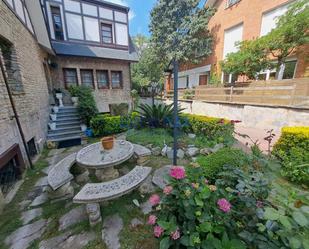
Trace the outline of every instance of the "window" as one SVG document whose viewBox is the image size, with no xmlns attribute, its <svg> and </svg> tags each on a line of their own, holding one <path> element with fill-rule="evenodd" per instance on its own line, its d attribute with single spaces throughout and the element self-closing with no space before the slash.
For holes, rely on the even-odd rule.
<svg viewBox="0 0 309 249">
<path fill-rule="evenodd" d="M 283 75 L 283 79 L 292 79 L 294 78 L 297 62 L 296 60 L 292 61 L 289 61 L 285 62 L 285 69 Z"/>
<path fill-rule="evenodd" d="M 112 88 L 122 88 L 122 72 L 118 71 L 112 71 L 111 74 Z"/>
<path fill-rule="evenodd" d="M 59 7 L 51 6 L 51 12 L 53 24 L 55 36 L 56 41 L 57 40 L 64 40 L 63 30 L 63 26 L 62 24 L 60 8 Z"/>
<path fill-rule="evenodd" d="M 228 8 L 237 3 L 241 1 L 239 0 L 227 0 L 227 8 Z"/>
<path fill-rule="evenodd" d="M 109 87 L 108 71 L 106 70 L 97 70 L 96 72 L 98 88 L 101 89 L 108 89 Z"/>
<path fill-rule="evenodd" d="M 82 85 L 92 88 L 94 88 L 93 71 L 94 70 L 80 70 L 81 77 L 81 81 Z"/>
<path fill-rule="evenodd" d="M 65 87 L 68 88 L 71 86 L 76 86 L 78 84 L 77 73 L 76 69 L 63 69 L 64 77 Z"/>
<path fill-rule="evenodd" d="M 232 84 L 236 82 L 238 78 L 238 75 L 233 74 L 223 73 L 222 76 L 222 83 L 227 84 Z"/>
<path fill-rule="evenodd" d="M 243 24 L 242 24 L 235 26 L 224 31 L 224 42 L 223 59 L 225 59 L 227 54 L 238 51 L 238 45 L 237 47 L 236 43 L 242 41 L 243 31 Z"/>
<path fill-rule="evenodd" d="M 101 24 L 101 29 L 102 39 L 103 43 L 112 44 L 113 42 L 113 38 L 112 25 L 110 24 Z"/>
</svg>

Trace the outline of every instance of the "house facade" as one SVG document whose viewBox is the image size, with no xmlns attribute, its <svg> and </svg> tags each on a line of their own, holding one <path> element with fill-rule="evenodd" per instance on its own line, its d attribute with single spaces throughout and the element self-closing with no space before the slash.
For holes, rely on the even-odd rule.
<svg viewBox="0 0 309 249">
<path fill-rule="evenodd" d="M 274 0 L 270 1 L 266 0 L 207 0 L 205 7 L 212 7 L 217 10 L 209 23 L 208 27 L 213 37 L 213 51 L 211 55 L 198 64 L 190 64 L 182 65 L 179 74 L 179 88 L 191 88 L 200 85 L 209 85 L 211 73 L 216 81 L 220 81 L 223 83 L 232 83 L 237 80 L 237 76 L 222 73 L 220 67 L 219 62 L 225 59 L 227 54 L 233 52 L 237 52 L 237 47 L 234 43 L 246 40 L 251 40 L 268 34 L 275 26 L 279 16 L 283 15 L 287 11 L 288 7 L 293 1 L 283 0 Z M 309 55 L 309 46 L 298 49 L 294 55 L 289 58 L 285 66 L 285 70 L 283 74 L 284 79 L 296 78 L 308 76 L 309 72 L 308 63 L 305 58 Z M 274 69 L 259 73 L 258 79 L 263 80 L 267 80 L 274 79 L 276 72 Z M 166 88 L 171 89 L 174 80 L 171 78 L 166 80 Z"/>
<path fill-rule="evenodd" d="M 0 55 L 5 69 L 0 71 L 0 190 L 7 191 L 3 189 L 22 175 L 23 169 L 29 165 L 25 151 L 26 146 L 32 158 L 42 150 L 49 133 L 48 125 L 51 121 L 50 115 L 53 105 L 58 105 L 55 96 L 55 90 L 63 92 L 65 105 L 72 105 L 68 90 L 70 86 L 84 85 L 93 89 L 93 94 L 100 112 L 110 112 L 109 105 L 124 103 L 131 105 L 130 91 L 131 87 L 130 74 L 130 63 L 137 61 L 137 55 L 129 35 L 128 13 L 130 9 L 126 7 L 97 0 L 1 0 L 0 5 Z M 72 127 L 68 124 L 64 123 L 66 133 L 71 132 Z M 77 126 L 76 134 L 81 134 L 81 127 Z M 24 135 L 25 144 L 20 134 Z M 19 120 L 21 127 L 17 126 Z M 14 113 L 14 106 L 17 113 Z"/>
</svg>

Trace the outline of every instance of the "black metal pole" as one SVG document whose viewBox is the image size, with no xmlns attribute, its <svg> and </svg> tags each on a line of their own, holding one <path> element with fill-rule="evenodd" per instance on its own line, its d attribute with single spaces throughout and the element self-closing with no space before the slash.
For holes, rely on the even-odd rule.
<svg viewBox="0 0 309 249">
<path fill-rule="evenodd" d="M 173 155 L 173 165 L 177 166 L 177 153 L 178 145 L 177 141 L 178 131 L 178 62 L 175 58 L 173 61 L 174 85 L 174 107 L 173 105 L 174 111 L 173 115 L 174 123 L 173 136 L 174 140 Z"/>
<path fill-rule="evenodd" d="M 152 107 L 153 107 L 155 103 L 154 99 L 155 93 L 154 92 L 154 88 L 152 86 Z"/>
<path fill-rule="evenodd" d="M 27 158 L 29 162 L 30 168 L 32 169 L 34 168 L 32 163 L 25 138 L 20 122 L 17 112 L 12 95 L 9 87 L 7 77 L 5 73 L 5 70 L 1 55 L 0 56 L 0 66 L 2 73 L 4 81 L 8 94 L 11 105 L 16 121 L 20 135 L 22 139 L 23 144 L 26 152 Z"/>
</svg>

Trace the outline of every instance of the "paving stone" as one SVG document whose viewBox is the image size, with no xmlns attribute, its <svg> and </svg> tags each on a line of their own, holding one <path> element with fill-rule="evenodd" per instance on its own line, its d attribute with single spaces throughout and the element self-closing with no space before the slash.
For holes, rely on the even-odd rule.
<svg viewBox="0 0 309 249">
<path fill-rule="evenodd" d="M 186 156 L 191 157 L 197 156 L 199 153 L 199 149 L 195 147 L 190 147 L 192 148 L 188 148 L 186 152 Z"/>
<path fill-rule="evenodd" d="M 209 148 L 203 148 L 200 150 L 200 154 L 204 155 L 208 155 L 212 153 L 211 149 Z"/>
<path fill-rule="evenodd" d="M 140 205 L 141 211 L 142 211 L 144 215 L 146 215 L 152 212 L 152 206 L 150 202 L 148 201 L 145 202 Z"/>
<path fill-rule="evenodd" d="M 152 182 L 152 176 L 150 175 L 142 184 L 139 188 L 139 192 L 142 194 L 147 194 L 154 193 L 156 189 Z"/>
<path fill-rule="evenodd" d="M 35 198 L 30 205 L 30 207 L 36 207 L 41 205 L 48 201 L 48 197 L 47 193 L 42 193 L 42 194 Z"/>
<path fill-rule="evenodd" d="M 168 183 L 167 177 L 168 178 L 172 165 L 166 165 L 168 166 L 164 166 L 159 169 L 155 170 L 152 180 L 152 182 L 160 188 L 163 189 Z"/>
<path fill-rule="evenodd" d="M 136 144 L 133 144 L 134 148 L 134 152 L 136 156 L 137 155 L 139 157 L 143 157 L 151 155 L 151 150 L 146 147 Z"/>
<path fill-rule="evenodd" d="M 129 173 L 130 171 L 130 169 L 126 166 L 124 166 L 118 169 L 120 174 L 123 175 L 125 175 Z"/>
<path fill-rule="evenodd" d="M 78 183 L 84 183 L 89 181 L 89 172 L 87 169 L 85 172 L 75 177 L 75 181 Z"/>
<path fill-rule="evenodd" d="M 152 154 L 155 156 L 159 156 L 161 153 L 161 148 L 160 147 L 156 147 L 152 149 Z"/>
<path fill-rule="evenodd" d="M 43 233 L 45 232 L 46 224 L 46 220 L 42 219 L 30 224 L 26 225 L 22 227 L 21 227 L 8 236 L 5 240 L 5 244 L 11 249 L 23 249 L 28 248 L 31 243 L 35 240 L 40 238 Z"/>
<path fill-rule="evenodd" d="M 184 158 L 185 154 L 183 150 L 182 149 L 178 149 L 177 152 L 177 158 L 182 159 Z M 167 156 L 169 159 L 173 159 L 173 150 L 172 148 L 168 148 L 167 153 L 166 151 Z"/>
<path fill-rule="evenodd" d="M 189 132 L 188 137 L 192 139 L 196 138 L 196 135 L 191 133 L 190 134 Z"/>
<path fill-rule="evenodd" d="M 130 225 L 133 229 L 134 228 L 136 227 L 144 224 L 144 222 L 137 218 L 133 218 L 130 223 Z"/>
<path fill-rule="evenodd" d="M 69 237 L 73 234 L 71 233 L 73 232 L 69 231 L 58 236 L 51 238 L 47 240 L 41 241 L 39 244 L 39 249 L 52 249 L 59 248 L 59 245 L 63 242 Z"/>
<path fill-rule="evenodd" d="M 43 212 L 42 208 L 35 208 L 37 209 L 33 209 L 26 211 L 24 211 L 21 215 L 21 219 L 23 223 L 23 225 L 26 225 L 27 224 L 34 219 L 42 215 L 42 210 Z"/>
<path fill-rule="evenodd" d="M 71 210 L 60 218 L 59 221 L 59 231 L 62 231 L 71 226 L 78 223 L 88 219 L 88 217 L 84 206 L 80 206 Z"/>
<path fill-rule="evenodd" d="M 32 201 L 30 200 L 24 200 L 19 203 L 20 210 L 24 210 L 25 208 L 29 206 Z"/>
<path fill-rule="evenodd" d="M 106 244 L 108 249 L 120 249 L 120 247 L 119 234 L 123 228 L 123 221 L 119 215 L 117 214 L 116 214 L 112 216 L 109 216 L 104 220 L 102 234 L 102 239 L 105 243 Z"/>
<path fill-rule="evenodd" d="M 60 235 L 47 240 L 41 241 L 39 245 L 39 249 L 81 249 L 85 247 L 89 242 L 93 241 L 96 237 L 94 232 L 85 232 L 80 234 L 74 235 L 73 236 L 71 231 L 66 232 Z"/>
<path fill-rule="evenodd" d="M 161 155 L 163 156 L 167 156 L 167 151 L 172 150 L 172 148 L 167 146 L 166 144 L 162 149 L 161 151 Z"/>
<path fill-rule="evenodd" d="M 64 152 L 65 148 L 60 148 L 62 149 L 54 149 L 50 150 L 49 154 L 48 152 L 48 157 L 49 157 L 60 154 L 63 152 Z"/>
<path fill-rule="evenodd" d="M 215 153 L 221 149 L 224 148 L 224 144 L 220 143 L 221 144 L 217 144 L 211 149 L 210 149 L 212 153 Z"/>
<path fill-rule="evenodd" d="M 35 187 L 43 187 L 48 185 L 48 180 L 47 176 L 41 178 L 36 182 Z"/>
</svg>

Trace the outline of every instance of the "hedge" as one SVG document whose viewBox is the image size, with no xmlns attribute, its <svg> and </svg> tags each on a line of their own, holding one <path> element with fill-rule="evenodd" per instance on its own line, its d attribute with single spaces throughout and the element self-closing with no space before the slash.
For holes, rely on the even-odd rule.
<svg viewBox="0 0 309 249">
<path fill-rule="evenodd" d="M 219 140 L 218 142 L 225 142 L 220 140 L 229 140 L 233 138 L 233 134 L 234 128 L 233 122 L 237 122 L 224 119 L 210 117 L 206 116 L 198 115 L 186 114 L 182 114 L 180 119 L 187 120 L 189 124 L 186 124 L 186 121 L 183 122 L 183 130 L 186 132 L 190 132 L 194 133 L 198 135 L 202 135 L 206 137 L 211 140 Z"/>
<path fill-rule="evenodd" d="M 282 165 L 282 174 L 294 182 L 309 185 L 309 127 L 283 127 L 281 136 L 278 141 L 274 146 L 272 153 L 281 161 Z"/>
<path fill-rule="evenodd" d="M 125 116 L 114 116 L 107 114 L 101 114 L 91 119 L 90 126 L 95 136 L 103 136 L 115 134 L 123 132 L 128 130 L 129 129 L 134 127 L 134 123 L 136 122 L 137 115 L 138 114 L 134 112 L 130 114 Z"/>
</svg>

